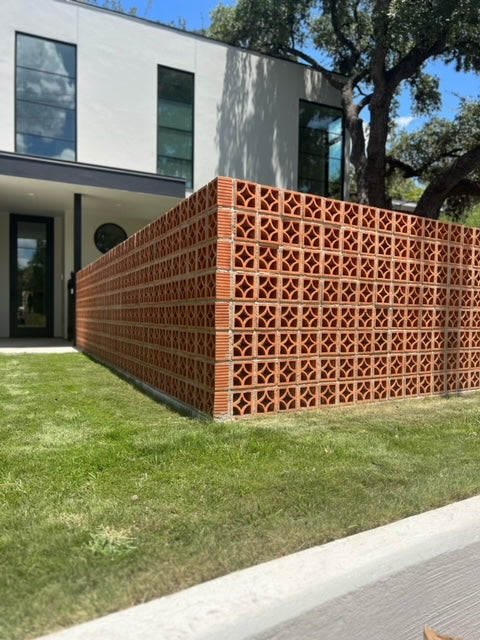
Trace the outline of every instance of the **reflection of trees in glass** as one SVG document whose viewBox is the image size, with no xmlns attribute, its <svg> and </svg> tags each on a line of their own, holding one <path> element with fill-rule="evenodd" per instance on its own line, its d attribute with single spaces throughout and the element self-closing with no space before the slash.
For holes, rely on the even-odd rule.
<svg viewBox="0 0 480 640">
<path fill-rule="evenodd" d="M 193 74 L 159 66 L 158 71 L 158 141 L 157 172 L 164 175 L 185 178 L 187 187 L 192 187 L 193 173 L 193 115 L 194 83 Z"/>
<path fill-rule="evenodd" d="M 16 99 L 16 139 L 17 151 L 30 154 L 74 160 L 76 132 L 75 118 L 76 98 L 76 51 L 75 46 L 18 33 L 17 38 Z"/>
<path fill-rule="evenodd" d="M 342 115 L 341 110 L 301 100 L 299 114 L 299 175 L 298 186 L 299 190 L 340 199 L 343 193 L 342 185 L 343 171 L 343 138 Z"/>
<path fill-rule="evenodd" d="M 25 324 L 32 326 L 45 325 L 45 281 L 47 262 L 47 253 L 46 240 L 39 238 L 36 242 L 36 248 L 32 256 L 25 267 L 18 269 L 17 289 L 20 300 L 19 306 L 23 307 L 23 315 L 26 320 Z"/>
</svg>

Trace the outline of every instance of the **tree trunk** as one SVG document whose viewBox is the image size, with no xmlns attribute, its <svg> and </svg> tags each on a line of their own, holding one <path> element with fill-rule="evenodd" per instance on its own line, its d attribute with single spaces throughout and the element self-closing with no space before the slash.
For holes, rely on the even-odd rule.
<svg viewBox="0 0 480 640">
<path fill-rule="evenodd" d="M 375 0 L 372 15 L 373 37 L 375 41 L 375 47 L 370 60 L 370 73 L 374 89 L 369 105 L 370 115 L 370 127 L 367 151 L 368 160 L 367 175 L 368 201 L 370 205 L 382 208 L 387 208 L 386 183 L 386 145 L 388 133 L 389 115 L 391 100 L 393 93 L 389 91 L 386 67 L 386 62 L 389 49 L 389 29 L 388 8 L 390 4 L 390 0 Z"/>
<path fill-rule="evenodd" d="M 368 193 L 368 203 L 373 206 L 381 208 L 387 208 L 388 204 L 386 192 L 386 146 L 388 133 L 389 113 L 391 100 L 386 92 L 382 91 L 376 90 L 373 96 L 369 107 L 371 115 L 368 148 L 368 179 L 367 183 Z"/>
<path fill-rule="evenodd" d="M 426 188 L 419 201 L 415 210 L 415 214 L 426 218 L 437 219 L 441 212 L 441 208 L 446 199 L 455 187 L 470 173 L 480 167 L 480 145 L 472 149 L 456 159 L 452 165 L 437 176 Z"/>
<path fill-rule="evenodd" d="M 342 90 L 342 101 L 346 122 L 347 129 L 350 135 L 351 143 L 350 161 L 355 170 L 355 177 L 357 189 L 357 201 L 362 204 L 368 203 L 367 184 L 367 163 L 365 143 L 365 138 L 363 126 L 363 120 L 358 115 L 358 109 L 354 102 L 353 95 L 353 91 L 350 83 L 346 83 Z"/>
</svg>

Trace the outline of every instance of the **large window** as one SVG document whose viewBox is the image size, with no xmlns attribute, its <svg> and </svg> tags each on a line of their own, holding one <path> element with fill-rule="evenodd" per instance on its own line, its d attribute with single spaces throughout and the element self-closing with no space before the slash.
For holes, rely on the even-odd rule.
<svg viewBox="0 0 480 640">
<path fill-rule="evenodd" d="M 300 101 L 299 116 L 299 160 L 298 187 L 300 191 L 336 198 L 343 198 L 343 119 L 341 110 L 306 101 Z"/>
<path fill-rule="evenodd" d="M 167 176 L 185 178 L 187 188 L 192 188 L 193 184 L 193 114 L 194 80 L 193 74 L 159 66 L 158 71 L 158 150 L 157 173 Z"/>
<path fill-rule="evenodd" d="M 76 46 L 23 34 L 17 34 L 16 47 L 16 148 L 17 152 L 33 155 L 74 161 L 76 157 Z"/>
</svg>

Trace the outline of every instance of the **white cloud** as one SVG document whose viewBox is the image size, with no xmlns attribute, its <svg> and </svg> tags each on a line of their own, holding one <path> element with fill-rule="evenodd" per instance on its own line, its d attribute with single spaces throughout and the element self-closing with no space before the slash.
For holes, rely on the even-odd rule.
<svg viewBox="0 0 480 640">
<path fill-rule="evenodd" d="M 53 156 L 56 159 L 70 161 L 75 161 L 75 153 L 73 149 L 67 148 L 60 153 L 60 154 Z"/>
<path fill-rule="evenodd" d="M 395 123 L 398 128 L 408 128 L 410 124 L 416 120 L 417 118 L 414 116 L 409 115 L 411 116 L 400 116 L 396 118 L 395 119 Z"/>
<path fill-rule="evenodd" d="M 55 42 L 41 41 L 41 48 L 39 52 L 39 42 L 37 38 L 24 37 L 21 41 L 21 48 L 20 53 L 22 68 L 18 70 L 21 80 L 21 96 L 26 100 L 22 105 L 22 113 L 29 134 L 47 138 L 64 138 L 68 136 L 69 123 L 67 121 L 67 110 L 75 109 L 75 80 L 69 77 L 60 51 Z"/>
</svg>

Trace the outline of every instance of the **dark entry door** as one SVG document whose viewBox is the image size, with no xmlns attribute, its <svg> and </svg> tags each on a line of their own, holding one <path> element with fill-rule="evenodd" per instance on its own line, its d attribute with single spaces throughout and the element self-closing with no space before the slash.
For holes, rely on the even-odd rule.
<svg viewBox="0 0 480 640">
<path fill-rule="evenodd" d="M 12 337 L 51 337 L 53 333 L 53 218 L 11 214 L 10 241 L 10 333 Z"/>
</svg>

